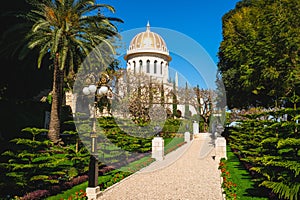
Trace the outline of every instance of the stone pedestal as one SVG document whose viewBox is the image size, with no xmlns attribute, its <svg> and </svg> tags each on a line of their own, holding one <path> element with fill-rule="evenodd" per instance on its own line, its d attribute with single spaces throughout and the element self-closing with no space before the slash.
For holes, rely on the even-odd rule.
<svg viewBox="0 0 300 200">
<path fill-rule="evenodd" d="M 154 139 L 152 141 L 152 158 L 153 158 L 160 161 L 164 159 L 164 141 L 162 137 L 154 137 Z"/>
<path fill-rule="evenodd" d="M 216 156 L 216 160 L 218 160 L 218 161 L 222 158 L 228 159 L 227 158 L 226 142 L 226 139 L 223 137 L 217 137 L 217 139 L 215 141 L 215 146 Z"/>
<path fill-rule="evenodd" d="M 86 192 L 88 199 L 89 200 L 96 200 L 100 198 L 101 194 L 100 187 L 98 186 L 96 187 L 88 187 L 86 188 Z"/>
<path fill-rule="evenodd" d="M 184 141 L 188 143 L 191 141 L 191 137 L 189 132 L 185 132 L 184 135 Z"/>
</svg>

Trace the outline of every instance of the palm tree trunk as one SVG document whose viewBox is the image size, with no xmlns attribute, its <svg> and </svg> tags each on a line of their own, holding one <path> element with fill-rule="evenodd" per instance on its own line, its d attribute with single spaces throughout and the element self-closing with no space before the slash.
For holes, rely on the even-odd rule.
<svg viewBox="0 0 300 200">
<path fill-rule="evenodd" d="M 60 126 L 61 116 L 60 118 L 62 103 L 62 97 L 63 77 L 63 70 L 60 70 L 58 61 L 59 57 L 58 53 L 57 53 L 55 58 L 54 65 L 53 83 L 52 96 L 52 100 L 51 111 L 49 128 L 48 137 L 53 143 L 58 145 L 62 144 L 62 142 L 60 136 Z"/>
</svg>

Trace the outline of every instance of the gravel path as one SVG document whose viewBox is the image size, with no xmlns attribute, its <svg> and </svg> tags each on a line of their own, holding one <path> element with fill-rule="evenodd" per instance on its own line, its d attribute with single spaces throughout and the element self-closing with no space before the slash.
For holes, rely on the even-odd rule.
<svg viewBox="0 0 300 200">
<path fill-rule="evenodd" d="M 213 148 L 205 157 L 201 156 L 202 147 L 206 145 L 207 141 L 196 139 L 194 141 L 167 155 L 164 161 L 156 161 L 151 165 L 118 183 L 104 191 L 100 199 L 103 200 L 223 200 L 222 196 L 220 180 L 220 176 L 218 168 L 218 161 L 211 159 L 214 154 Z"/>
</svg>

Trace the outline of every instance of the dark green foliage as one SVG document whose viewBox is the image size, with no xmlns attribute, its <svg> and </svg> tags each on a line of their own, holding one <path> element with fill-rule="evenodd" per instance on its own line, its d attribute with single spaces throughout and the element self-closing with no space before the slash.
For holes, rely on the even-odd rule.
<svg viewBox="0 0 300 200">
<path fill-rule="evenodd" d="M 12 0 L 2 5 L 0 9 L 0 21 L 1 25 L 0 40 L 1 51 L 0 49 L 1 66 L 5 66 L 5 72 L 0 74 L 0 103 L 6 103 L 5 101 L 15 104 L 19 104 L 25 100 L 31 99 L 43 90 L 51 87 L 51 72 L 48 67 L 38 70 L 35 66 L 36 60 L 38 55 L 36 51 L 32 51 L 28 57 L 22 61 L 18 59 L 18 55 L 24 36 L 30 28 L 30 24 L 24 19 L 19 18 L 16 13 L 21 11 L 25 12 L 29 11 L 32 7 L 26 3 L 26 0 Z M 46 67 L 49 63 L 45 62 Z M 2 108 L 1 104 L 1 111 L 5 106 Z M 13 29 L 12 26 L 16 26 Z"/>
<path fill-rule="evenodd" d="M 22 128 L 27 127 L 34 126 L 39 127 L 43 127 L 44 125 L 45 110 L 49 110 L 49 106 L 45 104 L 29 101 L 20 101 L 16 104 L 14 100 L 9 101 L 0 101 L 0 119 L 1 123 L 0 130 L 0 154 L 5 150 L 10 147 L 9 141 L 12 139 L 20 136 L 19 134 Z M 24 137 L 28 137 L 26 133 L 23 133 Z"/>
<path fill-rule="evenodd" d="M 141 152 L 139 153 L 149 152 L 151 149 L 151 143 L 152 137 L 145 138 L 141 137 L 138 137 L 140 133 L 136 133 L 130 132 L 132 133 L 128 134 L 120 129 L 112 117 L 107 117 L 106 118 L 102 118 L 98 119 L 100 126 L 104 129 L 105 135 L 110 141 L 111 142 L 122 149 L 131 152 Z M 125 128 L 128 129 L 128 127 Z"/>
<path fill-rule="evenodd" d="M 228 171 L 228 174 L 222 174 L 226 176 L 226 180 L 227 184 L 222 187 L 227 186 L 227 192 L 230 192 L 230 189 L 235 189 L 236 191 L 236 199 L 247 200 L 266 200 L 270 191 L 268 191 L 268 189 L 260 187 L 257 186 L 250 175 L 249 171 L 245 169 L 245 168 L 236 155 L 234 154 L 229 146 L 227 146 L 227 160 L 222 159 L 220 163 L 220 165 L 219 169 L 225 168 L 224 172 Z M 232 187 L 235 184 L 229 184 L 229 182 L 235 183 L 237 187 L 236 188 Z"/>
<path fill-rule="evenodd" d="M 131 153 L 137 152 L 142 153 L 150 152 L 152 145 L 152 140 L 155 135 L 154 134 L 153 129 L 149 128 L 149 133 L 145 134 L 149 137 L 139 137 L 141 133 L 136 133 L 132 132 L 128 133 L 122 130 L 122 125 L 120 122 L 116 124 L 113 118 L 108 117 L 104 118 L 99 118 L 98 120 L 101 126 L 104 130 L 104 134 L 107 139 L 112 143 L 118 147 Z M 175 136 L 179 129 L 182 123 L 182 121 L 178 119 L 167 119 L 160 135 L 165 138 L 171 139 Z M 126 130 L 130 130 L 130 127 L 126 126 Z M 105 149 L 101 149 L 104 153 Z M 136 129 L 132 129 L 132 131 L 134 130 Z"/>
<path fill-rule="evenodd" d="M 165 123 L 162 131 L 165 133 L 177 133 L 180 127 L 182 122 L 180 121 L 182 120 L 176 119 L 167 119 Z"/>
<path fill-rule="evenodd" d="M 5 170 L 6 172 L 0 176 L 2 180 L 0 185 L 1 191 L 5 191 L 4 195 L 6 194 L 22 196 L 26 192 L 34 191 L 35 190 L 48 188 L 49 186 L 59 184 L 65 181 L 68 181 L 80 174 L 85 173 L 87 170 L 89 155 L 86 149 L 82 148 L 76 153 L 74 145 L 70 145 L 67 147 L 61 147 L 55 146 L 52 142 L 48 140 L 41 134 L 46 132 L 49 130 L 36 128 L 25 128 L 23 131 L 31 134 L 31 138 L 16 138 L 10 141 L 15 144 L 14 150 L 9 150 L 3 153 L 2 155 L 7 161 L 0 164 L 1 171 Z"/>
<path fill-rule="evenodd" d="M 300 59 L 299 55 L 300 41 L 300 17 L 299 13 L 300 5 L 300 1 L 296 0 L 273 1 L 273 0 L 244 0 L 239 3 L 235 9 L 223 16 L 223 40 L 220 46 L 219 55 L 220 61 L 218 65 L 227 93 L 229 108 L 238 108 L 251 106 L 278 107 L 284 104 L 286 106 L 290 104 L 280 98 L 284 97 L 292 97 L 300 94 L 299 87 L 299 71 L 300 67 L 299 63 Z"/>
<path fill-rule="evenodd" d="M 123 131 L 122 131 L 118 128 L 113 128 L 106 132 L 106 134 L 107 138 L 113 143 L 117 146 L 124 150 L 131 152 L 149 152 L 151 149 L 151 139 L 153 138 L 142 138 L 136 137 L 129 135 Z"/>
<path fill-rule="evenodd" d="M 248 169 L 258 174 L 257 179 L 261 186 L 271 189 L 279 198 L 286 199 L 296 200 L 300 198 L 300 168 L 299 159 L 300 161 L 299 148 L 300 144 L 299 125 L 296 120 L 299 116 L 300 110 L 286 109 L 276 111 L 266 112 L 256 115 L 248 115 L 246 120 L 241 121 L 242 123 L 231 131 L 229 135 L 229 140 L 230 146 L 234 149 L 241 160 L 245 162 Z M 285 112 L 287 116 L 283 116 Z"/>
</svg>

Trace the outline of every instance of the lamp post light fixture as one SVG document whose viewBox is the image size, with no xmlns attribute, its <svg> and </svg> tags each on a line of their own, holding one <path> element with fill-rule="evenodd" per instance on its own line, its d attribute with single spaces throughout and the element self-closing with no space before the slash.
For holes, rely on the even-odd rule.
<svg viewBox="0 0 300 200">
<path fill-rule="evenodd" d="M 89 199 L 97 199 L 97 198 L 100 194 L 100 189 L 98 185 L 98 161 L 97 140 L 96 120 L 97 118 L 97 109 L 100 102 L 101 104 L 101 98 L 107 96 L 109 90 L 109 86 L 107 85 L 110 80 L 108 75 L 101 72 L 100 76 L 100 80 L 95 84 L 91 84 L 85 87 L 84 87 L 82 91 L 84 95 L 94 95 L 94 100 L 91 114 L 92 124 L 92 131 L 90 132 L 91 144 L 91 153 L 89 165 L 88 182 L 87 195 Z M 91 81 L 90 78 L 88 85 Z"/>
</svg>

